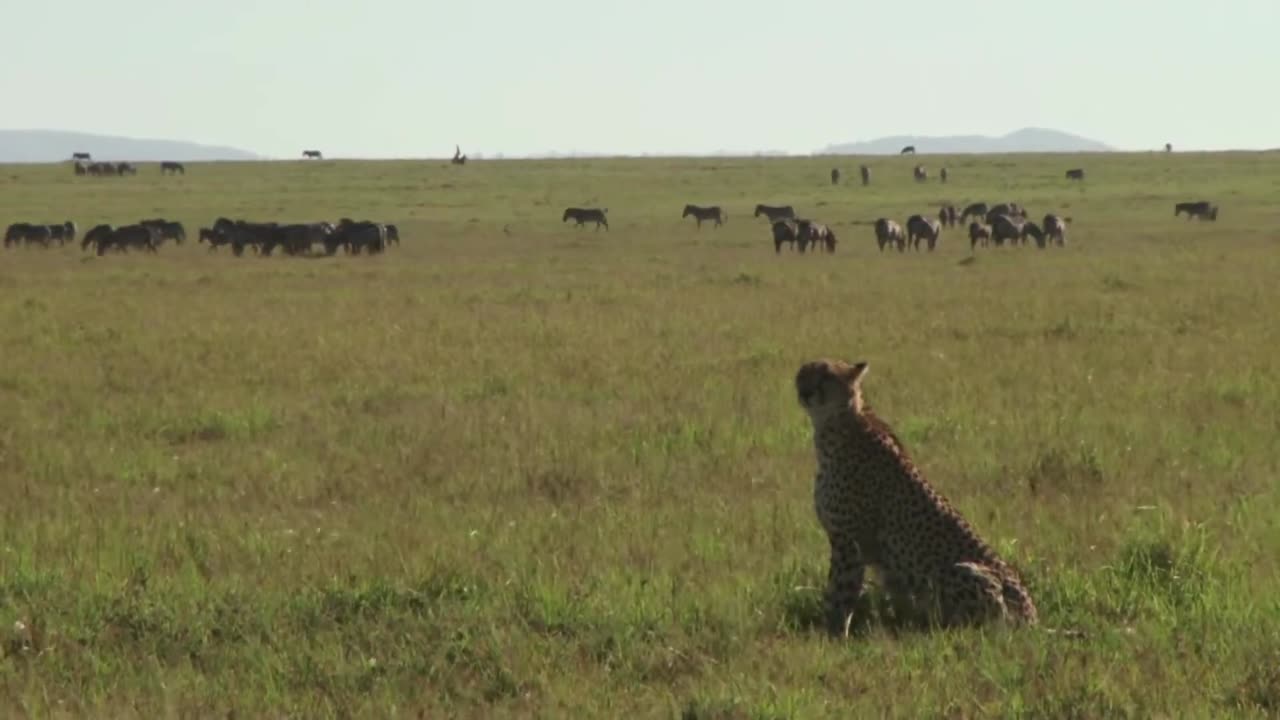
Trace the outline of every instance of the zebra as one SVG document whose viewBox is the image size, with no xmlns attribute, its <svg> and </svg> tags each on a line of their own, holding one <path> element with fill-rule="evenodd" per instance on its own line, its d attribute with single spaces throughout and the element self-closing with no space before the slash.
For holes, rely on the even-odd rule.
<svg viewBox="0 0 1280 720">
<path fill-rule="evenodd" d="M 1208 201 L 1198 201 L 1196 202 L 1183 202 L 1175 204 L 1175 217 L 1184 212 L 1187 214 L 1188 221 L 1194 217 L 1202 220 L 1206 218 L 1210 220 L 1216 221 L 1218 212 L 1217 206 L 1212 204 Z"/>
<path fill-rule="evenodd" d="M 935 248 L 940 235 L 941 225 L 935 220 L 916 214 L 909 217 L 906 224 L 907 236 L 907 243 L 918 251 L 921 238 L 926 240 L 928 250 L 932 252 Z"/>
<path fill-rule="evenodd" d="M 906 246 L 905 235 L 901 226 L 895 221 L 880 217 L 875 223 L 875 233 L 878 247 L 881 252 L 886 246 L 895 245 L 901 253 Z"/>
<path fill-rule="evenodd" d="M 576 221 L 576 227 L 582 227 L 587 222 L 595 221 L 597 232 L 602 225 L 608 231 L 609 227 L 606 216 L 609 209 L 568 207 L 564 212 L 562 218 L 562 223 L 572 218 Z"/>
<path fill-rule="evenodd" d="M 694 216 L 698 227 L 700 230 L 701 223 L 705 220 L 709 221 L 714 220 L 716 228 L 720 227 L 727 218 L 727 213 L 723 212 L 720 206 L 703 207 L 690 204 L 685 204 L 681 218 L 681 220 L 691 215 Z"/>
<path fill-rule="evenodd" d="M 795 212 L 792 206 L 769 206 L 761 204 L 756 205 L 753 217 L 758 217 L 763 213 L 771 223 L 775 222 L 780 219 L 795 219 Z"/>
<path fill-rule="evenodd" d="M 1043 228 L 1045 235 L 1059 246 L 1065 246 L 1066 242 L 1066 221 L 1062 218 L 1054 214 L 1046 214 L 1043 219 Z"/>
<path fill-rule="evenodd" d="M 984 247 L 989 244 L 991 237 L 990 229 L 976 221 L 969 223 L 969 235 L 971 242 L 971 253 L 980 242 Z"/>
</svg>

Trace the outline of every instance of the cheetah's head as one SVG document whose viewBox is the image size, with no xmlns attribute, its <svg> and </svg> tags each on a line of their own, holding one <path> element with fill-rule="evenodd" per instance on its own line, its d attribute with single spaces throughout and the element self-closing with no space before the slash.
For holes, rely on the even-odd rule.
<svg viewBox="0 0 1280 720">
<path fill-rule="evenodd" d="M 834 412 L 850 408 L 857 412 L 862 411 L 863 401 L 860 383 L 868 368 L 868 363 L 862 362 L 851 364 L 837 360 L 820 359 L 806 363 L 798 370 L 795 381 L 799 402 L 815 421 Z"/>
</svg>

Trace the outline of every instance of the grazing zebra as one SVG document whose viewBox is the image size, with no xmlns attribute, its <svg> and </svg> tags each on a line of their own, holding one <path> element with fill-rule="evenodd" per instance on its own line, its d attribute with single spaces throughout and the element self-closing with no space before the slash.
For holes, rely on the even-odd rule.
<svg viewBox="0 0 1280 720">
<path fill-rule="evenodd" d="M 913 170 L 914 179 L 918 182 L 925 182 L 928 178 L 927 170 L 921 165 L 917 165 Z"/>
<path fill-rule="evenodd" d="M 594 208 L 586 209 L 582 208 L 570 207 L 565 210 L 562 217 L 562 223 L 572 218 L 576 221 L 576 227 L 582 227 L 586 222 L 595 221 L 597 231 L 603 225 L 607 231 L 609 227 L 606 216 L 608 208 L 600 209 Z"/>
<path fill-rule="evenodd" d="M 986 202 L 976 202 L 966 206 L 960 217 L 960 222 L 965 222 L 971 217 L 985 218 L 989 208 Z"/>
<path fill-rule="evenodd" d="M 180 174 L 185 175 L 185 167 L 181 162 L 167 161 L 163 161 L 160 165 L 161 174 Z"/>
<path fill-rule="evenodd" d="M 796 241 L 799 252 L 804 253 L 807 246 L 811 244 L 816 252 L 820 243 L 826 246 L 828 253 L 834 253 L 837 240 L 835 234 L 828 226 L 805 219 L 800 219 L 795 222 L 797 226 Z"/>
<path fill-rule="evenodd" d="M 959 214 L 954 205 L 947 205 L 941 206 L 938 217 L 942 225 L 953 227 L 959 222 Z"/>
<path fill-rule="evenodd" d="M 1184 212 L 1187 214 L 1188 221 L 1194 217 L 1202 220 L 1206 219 L 1216 221 L 1218 212 L 1217 206 L 1207 201 L 1198 201 L 1196 202 L 1183 202 L 1175 204 L 1175 217 Z"/>
<path fill-rule="evenodd" d="M 914 145 L 907 145 L 900 150 L 900 155 L 911 154 L 916 154 L 916 149 Z"/>
<path fill-rule="evenodd" d="M 991 236 L 989 229 L 976 221 L 969 223 L 969 235 L 971 242 L 971 253 L 980 242 L 984 247 L 989 244 Z"/>
<path fill-rule="evenodd" d="M 1043 230 L 1046 236 L 1058 246 L 1065 246 L 1066 242 L 1066 221 L 1055 214 L 1046 214 L 1043 219 Z"/>
<path fill-rule="evenodd" d="M 986 214 L 986 221 L 988 225 L 993 225 L 995 217 L 1002 215 L 1007 215 L 1015 219 L 1024 220 L 1027 212 L 1016 203 L 1000 203 L 990 208 Z"/>
<path fill-rule="evenodd" d="M 798 238 L 798 228 L 796 222 L 789 218 L 783 218 L 771 222 L 771 233 L 775 247 L 775 253 L 780 254 L 782 243 L 788 243 L 796 244 Z"/>
<path fill-rule="evenodd" d="M 727 218 L 727 213 L 723 212 L 720 206 L 716 206 L 704 207 L 691 204 L 685 204 L 681 218 L 681 220 L 691 215 L 695 217 L 698 230 L 704 220 L 715 222 L 715 227 L 718 229 Z"/>
<path fill-rule="evenodd" d="M 841 173 L 838 168 L 832 168 L 831 173 L 830 171 L 831 183 L 833 185 L 838 185 Z"/>
<path fill-rule="evenodd" d="M 792 206 L 769 206 L 761 204 L 756 205 L 753 217 L 758 217 L 763 213 L 771 223 L 775 222 L 780 219 L 795 219 L 795 212 Z"/>
<path fill-rule="evenodd" d="M 303 158 L 319 159 L 323 159 L 321 151 L 317 150 L 304 150 L 302 154 Z"/>
<path fill-rule="evenodd" d="M 869 185 L 871 179 L 871 175 L 869 167 L 865 165 L 861 165 L 860 168 L 861 181 L 863 186 Z"/>
<path fill-rule="evenodd" d="M 991 241 L 997 246 L 1003 246 L 1007 239 L 1013 245 L 1023 238 L 1023 221 L 1019 218 L 1005 214 L 1000 214 L 991 218 Z"/>
<path fill-rule="evenodd" d="M 932 252 L 935 248 L 940 235 L 941 225 L 935 220 L 917 214 L 909 217 L 906 224 L 907 234 L 907 243 L 918 251 L 921 239 L 926 240 L 928 250 Z"/>
<path fill-rule="evenodd" d="M 900 253 L 905 250 L 906 242 L 903 228 L 895 221 L 880 217 L 875 223 L 875 234 L 879 250 L 883 251 L 889 244 L 895 244 Z"/>
<path fill-rule="evenodd" d="M 1085 179 L 1085 171 L 1081 168 L 1068 169 L 1065 175 L 1066 179 L 1081 181 Z"/>
</svg>

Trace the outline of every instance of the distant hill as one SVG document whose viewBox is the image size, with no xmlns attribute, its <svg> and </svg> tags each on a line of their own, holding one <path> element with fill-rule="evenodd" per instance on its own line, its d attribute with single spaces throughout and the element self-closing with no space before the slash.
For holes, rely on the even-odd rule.
<svg viewBox="0 0 1280 720">
<path fill-rule="evenodd" d="M 981 136 L 977 135 L 932 137 L 920 136 L 901 136 L 885 137 L 869 141 L 837 144 L 827 146 L 818 154 L 857 154 L 871 155 L 898 154 L 902 148 L 912 144 L 920 154 L 1015 153 L 1045 153 L 1108 152 L 1114 149 L 1100 142 L 1057 130 L 1038 128 L 1024 128 L 999 137 Z"/>
<path fill-rule="evenodd" d="M 214 146 L 182 141 L 145 139 L 48 130 L 0 130 L 0 163 L 55 162 L 69 160 L 74 152 L 89 152 L 95 160 L 132 161 L 146 162 L 163 161 L 256 160 L 265 159 L 258 155 L 238 148 Z"/>
</svg>

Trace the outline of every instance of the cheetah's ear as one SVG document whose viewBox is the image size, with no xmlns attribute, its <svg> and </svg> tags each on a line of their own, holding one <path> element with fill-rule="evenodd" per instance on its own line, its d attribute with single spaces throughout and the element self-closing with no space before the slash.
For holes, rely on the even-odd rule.
<svg viewBox="0 0 1280 720">
<path fill-rule="evenodd" d="M 869 364 L 865 361 L 855 363 L 849 372 L 848 383 L 855 386 L 859 384 L 869 368 Z"/>
</svg>

